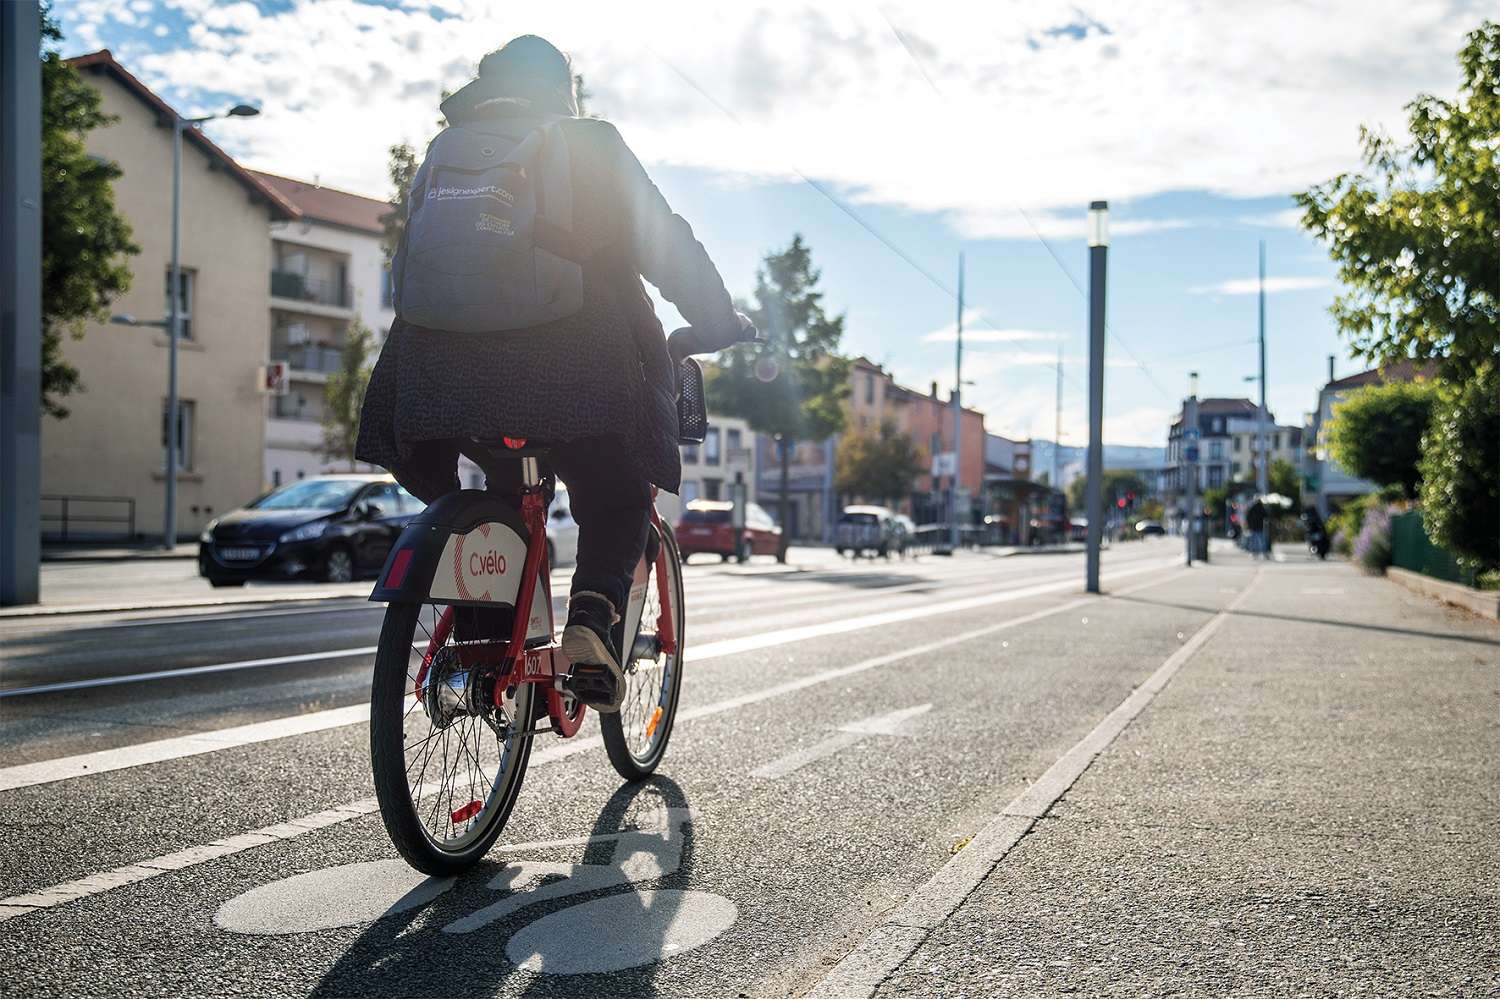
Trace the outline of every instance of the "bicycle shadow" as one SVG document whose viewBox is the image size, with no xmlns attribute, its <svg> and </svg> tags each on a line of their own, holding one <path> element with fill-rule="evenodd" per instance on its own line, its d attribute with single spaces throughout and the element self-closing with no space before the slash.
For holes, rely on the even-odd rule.
<svg viewBox="0 0 1500 999">
<path fill-rule="evenodd" d="M 648 900 L 638 889 L 684 889 L 692 880 L 694 840 L 686 797 L 677 783 L 658 775 L 648 781 L 620 786 L 601 809 L 586 840 L 581 864 L 493 858 L 502 846 L 429 904 L 402 912 L 400 903 L 365 929 L 310 993 L 320 999 L 350 996 L 440 994 L 451 997 L 494 996 L 508 984 L 521 984 L 518 995 L 529 997 L 589 996 L 652 997 L 661 995 L 653 983 L 669 945 L 664 928 L 670 926 L 678 895 L 655 891 Z M 548 965 L 566 964 L 596 943 L 609 950 L 610 937 L 627 942 L 630 953 L 647 956 L 648 963 L 606 972 L 546 971 Z M 546 918 L 600 898 L 609 900 L 609 923 L 599 928 L 600 941 L 578 939 L 579 920 Z M 634 806 L 634 818 L 665 818 L 665 829 L 625 823 Z"/>
</svg>

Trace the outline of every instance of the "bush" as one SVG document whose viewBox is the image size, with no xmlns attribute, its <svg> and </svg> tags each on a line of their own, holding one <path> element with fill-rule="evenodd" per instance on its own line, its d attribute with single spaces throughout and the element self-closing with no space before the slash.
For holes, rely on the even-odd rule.
<svg viewBox="0 0 1500 999">
<path fill-rule="evenodd" d="M 1384 486 L 1399 486 L 1407 498 L 1414 498 L 1421 478 L 1419 465 L 1423 436 L 1429 428 L 1436 395 L 1436 384 L 1421 380 L 1371 385 L 1357 390 L 1335 405 L 1328 433 L 1328 447 L 1334 459 L 1353 474 Z"/>
<path fill-rule="evenodd" d="M 1383 488 L 1350 501 L 1327 518 L 1325 529 L 1333 540 L 1334 552 L 1347 556 L 1352 554 L 1353 545 L 1361 533 L 1365 518 L 1371 510 L 1384 508 L 1402 499 L 1401 486 Z"/>
<path fill-rule="evenodd" d="M 1493 364 L 1463 384 L 1443 387 L 1423 448 L 1421 494 L 1426 531 L 1433 542 L 1457 555 L 1467 566 L 1480 571 L 1500 567 L 1500 365 Z"/>
<path fill-rule="evenodd" d="M 1382 505 L 1368 511 L 1363 520 L 1363 524 L 1353 545 L 1353 557 L 1367 573 L 1382 574 L 1390 566 L 1392 559 L 1391 524 L 1389 509 Z"/>
</svg>

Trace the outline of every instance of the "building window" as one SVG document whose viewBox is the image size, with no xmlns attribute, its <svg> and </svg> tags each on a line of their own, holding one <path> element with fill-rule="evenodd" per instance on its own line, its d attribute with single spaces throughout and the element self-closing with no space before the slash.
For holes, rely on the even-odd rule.
<svg viewBox="0 0 1500 999">
<path fill-rule="evenodd" d="M 720 445 L 720 428 L 709 427 L 706 432 L 704 446 L 704 462 L 709 465 L 719 465 L 721 460 Z"/>
<path fill-rule="evenodd" d="M 742 433 L 740 429 L 736 428 L 732 428 L 726 431 L 727 437 L 727 450 L 730 458 L 733 459 L 734 455 L 743 450 Z"/>
<path fill-rule="evenodd" d="M 722 480 L 717 478 L 705 478 L 702 483 L 703 489 L 703 498 L 712 501 L 718 501 L 722 499 L 721 490 Z"/>
<path fill-rule="evenodd" d="M 684 480 L 681 485 L 680 498 L 684 505 L 693 501 L 699 498 L 699 489 L 698 482 L 689 480 Z"/>
<path fill-rule="evenodd" d="M 1208 469 L 1208 488 L 1217 488 L 1223 486 L 1223 477 L 1224 469 L 1222 465 L 1210 465 Z"/>
<path fill-rule="evenodd" d="M 1242 451 L 1243 438 L 1237 435 L 1234 439 L 1234 450 L 1237 454 Z"/>
<path fill-rule="evenodd" d="M 381 301 L 380 303 L 383 308 L 390 308 L 393 304 L 393 280 L 391 268 L 388 263 L 382 270 L 381 287 Z"/>
<path fill-rule="evenodd" d="M 195 422 L 195 405 L 193 401 L 178 399 L 178 418 L 176 440 L 178 470 L 191 471 L 194 466 L 193 434 Z M 168 444 L 168 428 L 169 422 L 168 401 L 164 399 L 162 403 L 161 418 L 161 445 L 164 455 Z"/>
<path fill-rule="evenodd" d="M 875 400 L 875 380 L 872 373 L 867 373 L 865 381 L 865 402 L 868 404 L 873 404 Z"/>
<path fill-rule="evenodd" d="M 273 470 L 272 479 L 273 487 L 279 487 L 282 483 L 282 475 L 281 470 L 278 468 Z"/>
<path fill-rule="evenodd" d="M 1210 460 L 1222 460 L 1224 456 L 1222 441 L 1214 441 L 1210 443 Z"/>
<path fill-rule="evenodd" d="M 1242 468 L 1242 464 L 1238 461 L 1234 461 L 1232 467 L 1232 474 L 1236 477 L 1240 475 Z"/>
<path fill-rule="evenodd" d="M 1277 433 L 1273 435 L 1272 450 L 1281 450 L 1281 433 Z"/>
<path fill-rule="evenodd" d="M 180 281 L 178 289 L 177 305 L 181 318 L 180 336 L 184 339 L 193 339 L 192 323 L 195 277 L 195 273 L 191 270 L 182 267 L 179 272 Z M 164 275 L 164 307 L 165 315 L 169 322 L 173 313 L 172 273 L 169 267 Z"/>
<path fill-rule="evenodd" d="M 1213 425 L 1213 432 L 1217 434 L 1223 433 L 1224 427 L 1224 420 L 1222 417 L 1214 418 Z"/>
<path fill-rule="evenodd" d="M 682 446 L 682 461 L 686 464 L 697 464 L 699 461 L 699 445 L 695 444 L 686 444 Z"/>
</svg>

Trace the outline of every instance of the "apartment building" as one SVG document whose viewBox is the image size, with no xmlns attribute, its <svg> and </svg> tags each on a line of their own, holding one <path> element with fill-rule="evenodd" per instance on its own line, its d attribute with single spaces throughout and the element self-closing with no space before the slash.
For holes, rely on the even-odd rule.
<svg viewBox="0 0 1500 999">
<path fill-rule="evenodd" d="M 1328 363 L 1329 380 L 1319 391 L 1316 411 L 1311 415 L 1303 467 L 1308 498 L 1325 517 L 1350 500 L 1374 491 L 1378 488 L 1374 483 L 1357 477 L 1337 463 L 1328 452 L 1327 439 L 1335 407 L 1352 392 L 1367 385 L 1409 381 L 1433 376 L 1435 365 L 1421 365 L 1408 361 L 1369 370 L 1341 378 L 1334 378 L 1333 359 L 1330 355 Z"/>
<path fill-rule="evenodd" d="M 212 517 L 254 498 L 261 490 L 265 424 L 259 372 L 266 359 L 264 320 L 270 300 L 266 277 L 272 266 L 267 226 L 296 220 L 300 212 L 279 192 L 242 167 L 197 129 L 188 129 L 183 141 L 181 183 L 182 338 L 179 344 L 179 421 L 174 430 L 180 457 L 176 531 L 192 538 Z M 63 354 L 81 371 L 82 389 L 64 400 L 70 414 L 64 419 L 44 418 L 42 436 L 43 533 L 60 537 L 67 508 L 69 538 L 160 536 L 164 514 L 168 338 L 162 327 L 89 323 L 81 339 L 63 338 Z M 68 60 L 100 94 L 102 110 L 116 120 L 87 134 L 88 153 L 116 164 L 123 172 L 113 186 L 117 209 L 129 220 L 140 252 L 129 260 L 133 275 L 130 290 L 112 302 L 112 312 L 159 324 L 169 310 L 172 196 L 172 123 L 177 113 L 104 50 Z M 233 127 L 255 128 L 251 120 Z"/>
<path fill-rule="evenodd" d="M 677 496 L 664 493 L 658 496 L 657 509 L 664 520 L 675 523 L 683 505 L 696 499 L 717 500 L 730 500 L 735 482 L 744 482 L 747 502 L 756 501 L 756 456 L 753 433 L 745 420 L 711 413 L 703 444 L 682 446 L 682 485 Z"/>
<path fill-rule="evenodd" d="M 377 348 L 394 318 L 380 217 L 390 210 L 388 202 L 277 175 L 255 172 L 256 177 L 297 207 L 300 217 L 271 225 L 269 283 L 269 358 L 289 364 L 290 382 L 287 394 L 271 396 L 267 414 L 263 477 L 268 487 L 323 472 L 351 470 L 347 459 L 327 456 L 323 446 L 324 401 L 328 377 L 342 366 L 344 341 L 356 318 L 375 334 Z"/>
<path fill-rule="evenodd" d="M 1198 401 L 1198 432 L 1197 491 L 1222 487 L 1235 480 L 1234 464 L 1235 430 L 1231 428 L 1237 421 L 1254 420 L 1258 412 L 1258 406 L 1247 398 L 1205 398 Z M 1180 411 L 1169 428 L 1166 462 L 1162 485 L 1168 499 L 1172 500 L 1184 494 L 1189 483 L 1188 475 L 1190 467 L 1186 461 L 1184 433 L 1184 414 Z M 1248 459 L 1247 455 L 1241 459 L 1241 466 Z"/>
<path fill-rule="evenodd" d="M 1230 481 L 1256 481 L 1261 447 L 1259 422 L 1253 418 L 1231 418 L 1227 427 L 1232 443 L 1229 453 L 1230 461 Z M 1267 451 L 1271 465 L 1279 460 L 1287 461 L 1300 475 L 1304 460 L 1304 432 L 1301 426 L 1283 425 L 1271 423 L 1265 430 Z"/>
</svg>

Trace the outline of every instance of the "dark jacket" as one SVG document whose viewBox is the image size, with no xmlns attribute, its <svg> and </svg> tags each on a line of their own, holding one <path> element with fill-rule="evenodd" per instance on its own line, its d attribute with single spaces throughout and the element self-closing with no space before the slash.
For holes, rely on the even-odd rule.
<svg viewBox="0 0 1500 999">
<path fill-rule="evenodd" d="M 457 487 L 456 478 L 434 479 L 402 468 L 425 440 L 514 437 L 553 442 L 600 436 L 615 436 L 649 481 L 672 492 L 679 488 L 681 473 L 673 374 L 662 328 L 640 278 L 648 279 L 691 325 L 731 343 L 740 326 L 721 278 L 687 222 L 674 213 L 613 126 L 601 120 L 571 118 L 558 126 L 572 154 L 575 241 L 583 255 L 583 305 L 579 312 L 563 320 L 525 330 L 475 334 L 440 332 L 394 322 L 373 372 L 365 399 L 356 451 L 358 459 L 390 469 L 412 491 L 428 501 Z M 454 124 L 497 116 L 531 116 L 529 104 L 508 98 L 497 81 L 479 78 L 444 102 L 443 113 Z"/>
</svg>

